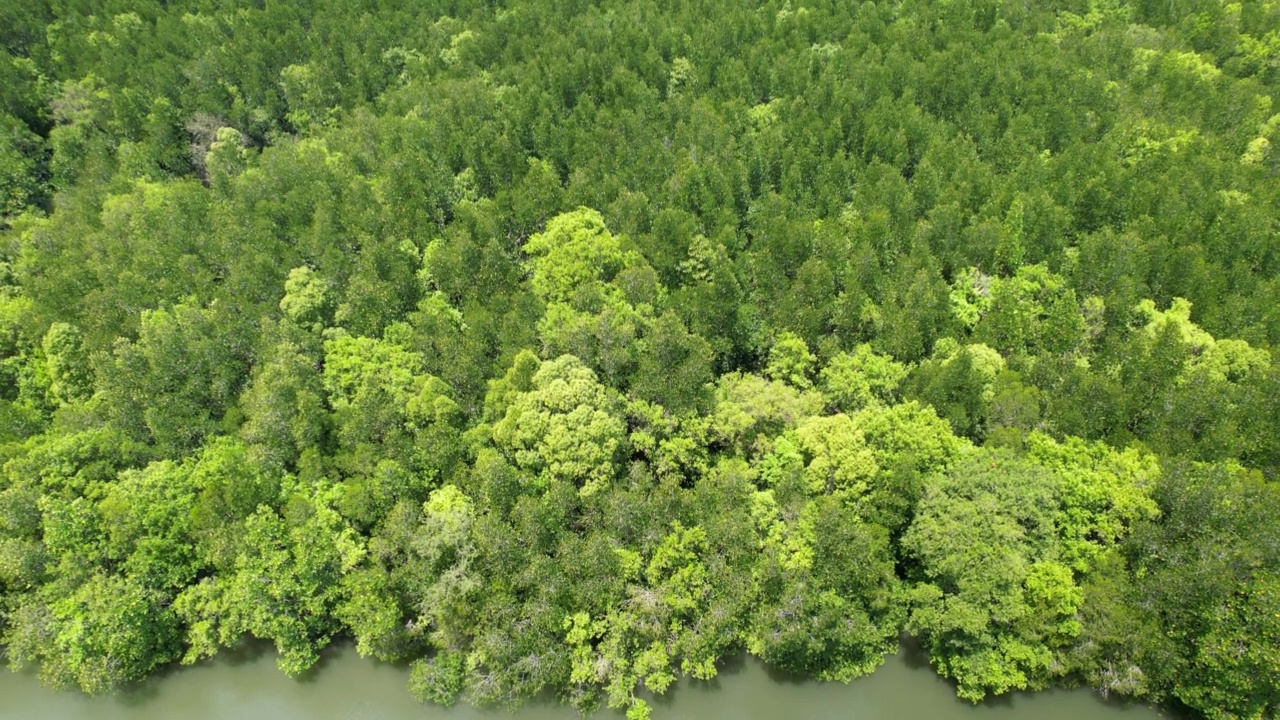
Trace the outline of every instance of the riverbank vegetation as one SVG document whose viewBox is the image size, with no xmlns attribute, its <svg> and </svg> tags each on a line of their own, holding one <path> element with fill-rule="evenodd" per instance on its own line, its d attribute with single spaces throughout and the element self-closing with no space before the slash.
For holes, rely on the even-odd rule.
<svg viewBox="0 0 1280 720">
<path fill-rule="evenodd" d="M 274 641 L 284 673 L 303 674 L 332 640 L 350 636 L 363 656 L 412 665 L 411 691 L 425 700 L 515 706 L 546 690 L 582 711 L 608 705 L 647 718 L 642 690 L 661 693 L 680 677 L 713 678 L 719 660 L 744 650 L 787 672 L 844 682 L 873 671 L 909 632 L 965 700 L 1066 684 L 1184 708 L 1212 718 L 1273 718 L 1280 709 L 1280 290 L 1280 4 L 1268 1 L 847 2 L 332 0 L 314 4 L 245 0 L 25 0 L 0 9 L 0 636 L 8 664 L 92 693 L 108 692 L 174 662 L 192 663 L 253 637 Z"/>
</svg>

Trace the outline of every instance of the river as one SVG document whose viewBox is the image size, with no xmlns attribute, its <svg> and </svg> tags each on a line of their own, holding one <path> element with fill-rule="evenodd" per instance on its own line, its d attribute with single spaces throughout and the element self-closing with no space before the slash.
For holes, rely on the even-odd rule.
<svg viewBox="0 0 1280 720">
<path fill-rule="evenodd" d="M 513 716 L 501 710 L 478 710 L 464 705 L 448 709 L 416 703 L 407 691 L 407 670 L 361 659 L 348 644 L 329 651 L 317 669 L 301 681 L 288 680 L 275 666 L 271 652 L 224 653 L 213 661 L 168 672 L 120 696 L 92 698 L 73 692 L 56 692 L 43 688 L 32 676 L 0 670 L 0 718 L 7 720 L 459 720 L 563 720 L 576 717 L 571 709 L 543 703 L 528 705 Z M 1147 706 L 1109 704 L 1090 692 L 1080 690 L 1011 695 L 976 707 L 958 700 L 949 684 L 936 676 L 929 667 L 904 651 L 891 658 L 874 674 L 847 684 L 792 680 L 772 674 L 760 663 L 751 659 L 731 664 L 711 683 L 683 683 L 654 701 L 654 720 L 916 720 L 1155 720 L 1166 716 Z M 622 714 L 600 713 L 601 720 L 620 718 Z"/>
</svg>

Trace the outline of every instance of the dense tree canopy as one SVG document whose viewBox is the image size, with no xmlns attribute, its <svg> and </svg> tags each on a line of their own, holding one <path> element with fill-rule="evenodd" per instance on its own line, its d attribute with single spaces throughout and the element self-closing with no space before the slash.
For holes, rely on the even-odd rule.
<svg viewBox="0 0 1280 720">
<path fill-rule="evenodd" d="M 1218 718 L 1268 718 L 1280 713 L 1280 357 L 1280 2 L 1083 2 L 752 0 L 748 2 L 329 0 L 322 2 L 27 0 L 0 6 L 0 651 L 13 668 L 34 667 L 47 682 L 102 693 L 255 638 L 275 643 L 282 671 L 305 673 L 328 643 L 345 638 L 371 659 L 410 664 L 412 693 L 429 702 L 516 705 L 544 691 L 584 712 L 604 705 L 648 718 L 645 693 L 715 676 L 723 659 L 743 650 L 787 671 L 840 682 L 871 672 L 908 632 L 965 699 L 1071 683 Z"/>
</svg>

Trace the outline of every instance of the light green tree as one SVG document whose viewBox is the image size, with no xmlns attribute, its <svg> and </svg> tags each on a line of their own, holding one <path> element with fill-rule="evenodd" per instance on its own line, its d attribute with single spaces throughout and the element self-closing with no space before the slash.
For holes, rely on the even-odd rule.
<svg viewBox="0 0 1280 720">
<path fill-rule="evenodd" d="M 820 372 L 819 386 L 832 405 L 841 411 L 851 413 L 868 406 L 891 404 L 897 397 L 898 388 L 907 375 L 907 367 L 888 356 L 874 352 L 869 344 L 861 344 L 851 353 L 840 353 L 833 357 Z"/>
<path fill-rule="evenodd" d="M 813 384 L 810 377 L 816 359 L 802 338 L 790 332 L 784 332 L 775 342 L 769 353 L 769 358 L 765 373 L 770 379 L 787 382 L 800 389 L 807 389 Z"/>
<path fill-rule="evenodd" d="M 67 404 L 85 400 L 91 395 L 93 388 L 93 373 L 88 354 L 84 347 L 82 334 L 75 326 L 65 323 L 53 323 L 43 338 L 42 346 L 50 379 L 50 391 L 58 403 Z"/>
<path fill-rule="evenodd" d="M 286 317 L 303 327 L 317 332 L 332 323 L 335 304 L 331 284 L 318 275 L 313 269 L 304 266 L 291 269 L 285 283 L 285 293 L 279 304 Z"/>
<path fill-rule="evenodd" d="M 503 418 L 493 428 L 493 438 L 498 447 L 510 454 L 516 465 L 536 474 L 540 486 L 559 481 L 576 485 L 583 496 L 589 496 L 607 486 L 616 472 L 616 465 L 626 442 L 625 427 L 621 419 L 619 401 L 579 359 L 566 355 L 543 363 L 531 380 L 531 389 L 518 397 L 509 405 Z"/>
<path fill-rule="evenodd" d="M 532 236 L 523 248 L 533 259 L 532 289 L 543 301 L 549 303 L 573 301 L 579 292 L 611 279 L 623 265 L 623 253 L 617 238 L 608 231 L 602 217 L 597 211 L 584 207 L 550 218 L 543 232 Z"/>
</svg>

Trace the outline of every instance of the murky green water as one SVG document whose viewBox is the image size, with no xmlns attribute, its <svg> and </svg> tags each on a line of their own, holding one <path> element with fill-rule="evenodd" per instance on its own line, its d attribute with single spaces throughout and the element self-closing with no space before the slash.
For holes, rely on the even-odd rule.
<svg viewBox="0 0 1280 720">
<path fill-rule="evenodd" d="M 303 681 L 290 680 L 277 670 L 270 652 L 226 657 L 199 666 L 177 670 L 121 697 L 91 698 L 75 693 L 56 693 L 41 687 L 33 677 L 0 671 L 0 718 L 7 720 L 391 720 L 465 720 L 488 719 L 545 720 L 576 717 L 571 709 L 542 704 L 524 708 L 514 717 L 501 710 L 480 711 L 469 707 L 441 708 L 416 704 L 407 691 L 407 670 L 362 660 L 350 647 L 332 650 L 318 669 Z M 927 667 L 901 653 L 873 675 L 850 684 L 801 682 L 774 676 L 752 659 L 729 667 L 711 683 L 684 683 L 653 703 L 655 720 L 917 720 L 1154 720 L 1163 716 L 1151 707 L 1110 705 L 1087 691 L 1060 691 L 1017 695 L 975 707 L 956 699 L 950 686 Z"/>
</svg>

